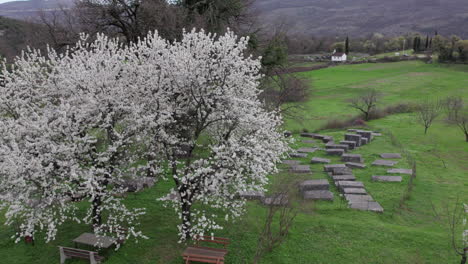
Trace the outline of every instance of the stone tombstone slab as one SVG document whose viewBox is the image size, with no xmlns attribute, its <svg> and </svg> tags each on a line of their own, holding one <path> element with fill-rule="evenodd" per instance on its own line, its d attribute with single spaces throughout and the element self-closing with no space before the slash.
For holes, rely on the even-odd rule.
<svg viewBox="0 0 468 264">
<path fill-rule="evenodd" d="M 362 182 L 358 181 L 338 181 L 340 182 L 336 182 L 336 186 L 341 190 L 343 190 L 345 188 L 364 188 L 364 184 Z"/>
<path fill-rule="evenodd" d="M 341 156 L 341 160 L 345 162 L 350 162 L 361 163 L 363 162 L 363 158 L 362 158 L 361 154 L 344 154 Z"/>
<path fill-rule="evenodd" d="M 372 164 L 372 165 L 377 166 L 384 166 L 391 167 L 397 164 L 398 162 L 399 161 L 387 160 L 375 160 Z"/>
<path fill-rule="evenodd" d="M 329 182 L 325 179 L 320 179 L 316 180 L 308 180 L 304 181 L 299 184 L 299 189 L 301 192 L 313 190 L 329 190 Z"/>
<path fill-rule="evenodd" d="M 349 150 L 352 150 L 356 148 L 356 142 L 354 141 L 348 141 L 344 140 L 346 141 L 340 141 L 340 145 L 348 145 Z"/>
<path fill-rule="evenodd" d="M 384 153 L 380 154 L 381 158 L 388 159 L 398 159 L 402 158 L 401 154 L 399 153 Z"/>
<path fill-rule="evenodd" d="M 353 168 L 362 169 L 366 168 L 366 165 L 362 163 L 348 162 L 346 162 L 345 165 L 350 168 Z"/>
<path fill-rule="evenodd" d="M 313 133 L 304 133 L 306 132 L 300 134 L 301 137 L 315 138 L 313 137 L 317 134 Z"/>
<path fill-rule="evenodd" d="M 302 147 L 304 148 L 301 148 L 297 149 L 297 152 L 300 153 L 311 153 L 315 152 L 318 148 Z"/>
<path fill-rule="evenodd" d="M 322 142 L 326 143 L 334 141 L 332 136 L 325 136 L 322 138 Z"/>
<path fill-rule="evenodd" d="M 361 142 L 362 138 L 361 135 L 355 134 L 345 134 L 345 141 L 352 141 L 356 142 L 356 147 L 357 147 L 361 146 Z"/>
<path fill-rule="evenodd" d="M 368 143 L 370 143 L 373 137 L 372 135 L 372 131 L 360 130 L 359 130 L 355 132 L 357 133 L 355 134 L 358 134 L 362 136 L 364 138 L 366 138 Z"/>
<path fill-rule="evenodd" d="M 326 149 L 326 151 L 327 155 L 338 156 L 342 156 L 340 155 L 344 154 L 345 151 L 342 149 Z"/>
<path fill-rule="evenodd" d="M 314 134 L 313 138 L 315 139 L 324 140 L 322 139 L 326 136 L 318 134 Z"/>
<path fill-rule="evenodd" d="M 331 160 L 329 159 L 321 158 L 317 157 L 313 157 L 311 160 L 311 163 L 316 164 L 322 163 L 323 164 L 327 164 L 331 162 Z"/>
<path fill-rule="evenodd" d="M 344 144 L 328 144 L 324 147 L 326 147 L 326 149 L 343 149 L 345 152 L 349 150 L 349 146 Z"/>
<path fill-rule="evenodd" d="M 377 132 L 373 132 L 372 134 L 374 137 L 378 136 L 382 136 L 382 134 Z"/>
<path fill-rule="evenodd" d="M 344 196 L 346 201 L 351 202 L 365 202 L 374 201 L 372 197 L 369 195 L 363 195 L 349 194 L 345 194 Z"/>
<path fill-rule="evenodd" d="M 311 171 L 310 166 L 308 165 L 291 165 L 290 170 L 291 172 L 296 173 L 310 173 Z"/>
<path fill-rule="evenodd" d="M 381 205 L 377 202 L 371 201 L 367 201 L 369 202 L 353 202 L 349 203 L 349 208 L 354 209 L 366 211 L 370 211 L 379 213 L 383 213 L 384 211 L 384 210 Z"/>
<path fill-rule="evenodd" d="M 358 129 L 349 129 L 346 131 L 354 133 L 358 131 Z"/>
<path fill-rule="evenodd" d="M 302 140 L 302 142 L 308 144 L 313 144 L 317 142 L 314 140 Z"/>
<path fill-rule="evenodd" d="M 346 165 L 344 164 L 330 164 L 328 165 L 324 165 L 324 171 L 328 172 L 332 172 L 333 168 L 346 168 Z"/>
<path fill-rule="evenodd" d="M 373 176 L 371 177 L 373 181 L 384 182 L 400 182 L 402 181 L 402 177 L 400 176 Z"/>
<path fill-rule="evenodd" d="M 327 190 L 316 190 L 312 191 L 305 191 L 303 194 L 303 198 L 306 200 L 318 200 L 333 201 L 334 197 L 333 193 Z"/>
<path fill-rule="evenodd" d="M 365 145 L 369 143 L 370 141 L 369 142 L 367 138 L 362 138 L 361 141 L 361 145 Z"/>
<path fill-rule="evenodd" d="M 296 160 L 284 160 L 283 159 L 282 164 L 291 165 L 299 165 L 300 163 L 300 161 Z"/>
<path fill-rule="evenodd" d="M 261 200 L 265 197 L 263 192 L 253 191 L 241 191 L 243 192 L 239 192 L 238 196 L 241 198 L 243 198 L 249 200 Z"/>
<path fill-rule="evenodd" d="M 293 158 L 305 158 L 307 157 L 307 153 L 290 153 L 289 156 Z"/>
<path fill-rule="evenodd" d="M 333 180 L 335 183 L 336 185 L 336 182 L 341 181 L 355 181 L 356 179 L 354 175 L 338 175 L 334 176 L 331 176 Z"/>
<path fill-rule="evenodd" d="M 352 175 L 352 169 L 349 168 L 345 166 L 344 168 L 340 167 L 338 167 L 332 168 L 331 172 L 333 176 L 340 175 Z"/>
<path fill-rule="evenodd" d="M 280 195 L 275 195 L 263 198 L 262 201 L 263 204 L 269 206 L 284 206 L 289 204 L 289 198 L 287 195 L 283 194 L 278 194 Z"/>
<path fill-rule="evenodd" d="M 345 194 L 350 194 L 365 195 L 367 194 L 366 190 L 363 188 L 343 188 L 342 191 Z"/>
<path fill-rule="evenodd" d="M 410 175 L 414 172 L 413 171 L 412 169 L 408 169 L 394 168 L 395 169 L 391 169 L 387 170 L 387 173 L 396 174 L 405 174 Z"/>
</svg>

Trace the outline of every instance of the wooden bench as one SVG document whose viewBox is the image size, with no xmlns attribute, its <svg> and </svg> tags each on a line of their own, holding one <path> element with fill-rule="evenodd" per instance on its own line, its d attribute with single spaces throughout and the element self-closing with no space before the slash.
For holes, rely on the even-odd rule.
<svg viewBox="0 0 468 264">
<path fill-rule="evenodd" d="M 199 236 L 195 238 L 195 245 L 189 247 L 184 251 L 182 255 L 184 260 L 186 264 L 190 264 L 192 260 L 193 261 L 207 263 L 224 264 L 224 258 L 228 251 L 226 247 L 230 243 L 229 239 L 225 238 L 205 236 Z M 200 242 L 206 242 L 218 244 L 223 245 L 222 250 L 221 248 L 205 247 L 200 245 Z"/>
<path fill-rule="evenodd" d="M 59 246 L 60 256 L 60 264 L 64 264 L 66 260 L 67 259 L 72 258 L 76 258 L 85 259 L 90 261 L 90 264 L 96 264 L 101 263 L 104 259 L 104 257 L 98 255 L 98 253 L 96 252 L 73 248 L 63 247 Z"/>
</svg>

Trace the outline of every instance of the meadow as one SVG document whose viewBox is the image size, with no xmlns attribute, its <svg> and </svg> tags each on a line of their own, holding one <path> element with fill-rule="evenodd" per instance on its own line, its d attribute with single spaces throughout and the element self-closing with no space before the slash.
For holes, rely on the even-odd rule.
<svg viewBox="0 0 468 264">
<path fill-rule="evenodd" d="M 424 136 L 424 128 L 417 123 L 414 113 L 392 115 L 368 122 L 369 129 L 381 132 L 382 136 L 353 152 L 363 155 L 367 168 L 353 171 L 357 179 L 364 182 L 368 191 L 386 210 L 383 214 L 348 209 L 344 200 L 338 196 L 338 191 L 332 187 L 335 197 L 333 202 L 305 202 L 294 196 L 294 203 L 299 211 L 288 237 L 280 247 L 265 256 L 261 263 L 434 263 L 459 263 L 459 258 L 451 247 L 451 239 L 447 223 L 447 207 L 452 207 L 456 200 L 468 202 L 468 143 L 464 142 L 464 136 L 458 128 L 446 124 L 442 115 Z M 367 89 L 374 88 L 382 93 L 381 107 L 403 103 L 416 103 L 425 98 L 442 98 L 452 95 L 459 95 L 468 101 L 468 66 L 431 64 L 415 61 L 393 63 L 348 65 L 297 74 L 312 84 L 310 98 L 301 104 L 301 108 L 296 114 L 297 118 L 285 120 L 284 128 L 293 132 L 296 143 L 291 144 L 294 148 L 310 145 L 302 142 L 299 133 L 303 131 L 316 131 L 331 119 L 349 119 L 358 113 L 348 106 L 347 100 L 358 95 Z M 126 263 L 184 263 L 181 257 L 185 245 L 177 243 L 177 217 L 171 208 L 166 208 L 155 198 L 164 196 L 173 185 L 171 181 L 159 181 L 154 187 L 135 194 L 131 194 L 124 200 L 130 206 L 147 208 L 147 214 L 141 218 L 141 229 L 149 238 L 137 241 L 129 241 L 117 252 L 110 250 L 104 253 L 109 264 Z M 39 238 L 34 245 L 14 242 L 10 237 L 15 234 L 13 228 L 0 225 L 0 263 L 57 263 L 59 259 L 57 246 L 73 246 L 72 239 L 89 230 L 86 225 L 66 224 L 60 231 L 56 240 L 46 244 Z M 255 201 L 250 201 L 247 206 L 245 215 L 236 221 L 224 224 L 225 228 L 214 235 L 231 238 L 232 242 L 226 263 L 251 263 L 255 253 L 258 237 L 262 230 L 267 209 Z M 417 176 L 408 200 L 402 200 L 407 188 L 408 176 L 404 176 L 403 183 L 375 183 L 370 180 L 371 175 L 384 175 L 385 168 L 369 166 L 380 154 L 387 152 L 407 153 L 417 163 Z M 284 184 L 293 184 L 304 179 L 321 179 L 329 177 L 322 171 L 322 166 L 315 163 L 312 167 L 313 175 L 294 175 L 286 172 L 281 164 L 282 172 L 271 176 L 269 189 L 271 193 Z M 336 141 L 342 140 L 345 129 L 320 131 L 320 133 L 333 136 Z M 312 156 L 326 157 L 322 150 L 300 160 L 307 165 Z M 411 168 L 406 159 L 401 159 L 397 168 Z M 86 263 L 78 260 L 70 260 L 66 263 Z M 332 161 L 339 162 L 335 156 Z M 0 223 L 5 222 L 2 215 Z"/>
</svg>

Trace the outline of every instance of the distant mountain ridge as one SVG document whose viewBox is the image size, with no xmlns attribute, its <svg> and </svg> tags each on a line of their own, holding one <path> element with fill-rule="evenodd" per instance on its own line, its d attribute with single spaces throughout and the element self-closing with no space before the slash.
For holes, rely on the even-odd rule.
<svg viewBox="0 0 468 264">
<path fill-rule="evenodd" d="M 456 34 L 468 38 L 468 0 L 291 0 L 287 1 L 281 0 L 256 0 L 254 5 L 260 15 L 260 19 L 268 24 L 274 24 L 280 22 L 285 22 L 290 33 L 302 33 L 318 35 L 339 36 L 349 35 L 354 36 L 364 36 L 377 32 L 387 35 L 397 35 L 411 32 L 432 33 L 436 30 L 443 35 Z"/>
</svg>

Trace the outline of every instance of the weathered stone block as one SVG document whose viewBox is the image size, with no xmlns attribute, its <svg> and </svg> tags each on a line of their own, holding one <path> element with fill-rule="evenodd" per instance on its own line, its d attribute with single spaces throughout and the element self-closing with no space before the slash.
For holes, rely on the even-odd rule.
<svg viewBox="0 0 468 264">
<path fill-rule="evenodd" d="M 263 204 L 269 206 L 281 206 L 288 205 L 289 203 L 289 199 L 287 195 L 283 194 L 278 194 L 280 195 L 275 195 L 263 198 L 262 201 Z"/>
<path fill-rule="evenodd" d="M 356 134 L 360 135 L 364 138 L 366 138 L 368 143 L 370 143 L 372 139 L 372 131 L 359 130 L 355 132 L 357 133 Z"/>
<path fill-rule="evenodd" d="M 314 140 L 302 140 L 302 142 L 308 144 L 313 144 L 317 142 Z"/>
<path fill-rule="evenodd" d="M 342 191 L 345 194 L 354 194 L 363 195 L 367 194 L 366 190 L 363 188 L 343 188 Z"/>
<path fill-rule="evenodd" d="M 355 181 L 356 179 L 354 175 L 338 175 L 334 176 L 331 176 L 333 180 L 335 183 L 339 181 Z"/>
<path fill-rule="evenodd" d="M 293 173 L 310 173 L 311 171 L 310 166 L 308 165 L 291 165 L 290 171 Z"/>
<path fill-rule="evenodd" d="M 297 152 L 300 153 L 311 153 L 315 152 L 318 148 L 302 147 L 304 148 L 301 148 L 297 149 Z"/>
<path fill-rule="evenodd" d="M 398 159 L 402 158 L 401 154 L 399 153 L 384 153 L 380 154 L 381 158 L 388 159 Z"/>
<path fill-rule="evenodd" d="M 350 168 L 355 168 L 362 169 L 366 168 L 366 165 L 362 163 L 348 162 L 346 162 L 345 165 Z"/>
<path fill-rule="evenodd" d="M 394 168 L 396 169 L 391 169 L 387 170 L 387 173 L 398 174 L 404 174 L 411 175 L 413 173 L 412 169 L 408 169 Z"/>
<path fill-rule="evenodd" d="M 300 135 L 301 137 L 305 137 L 314 138 L 314 136 L 317 134 L 313 133 L 301 133 Z"/>
<path fill-rule="evenodd" d="M 361 142 L 362 138 L 361 135 L 355 134 L 345 134 L 345 141 L 352 141 L 356 142 L 356 147 L 357 147 L 361 146 Z"/>
<path fill-rule="evenodd" d="M 326 149 L 326 153 L 329 155 L 340 156 L 343 154 L 344 154 L 345 151 L 342 149 Z"/>
<path fill-rule="evenodd" d="M 341 160 L 345 162 L 350 162 L 361 163 L 363 162 L 363 158 L 362 158 L 361 154 L 344 154 L 341 156 Z"/>
<path fill-rule="evenodd" d="M 344 144 L 328 144 L 324 147 L 326 147 L 326 149 L 343 149 L 345 152 L 349 150 L 349 146 Z"/>
<path fill-rule="evenodd" d="M 372 176 L 372 180 L 374 181 L 385 182 L 400 182 L 402 181 L 402 177 L 400 176 Z"/>
<path fill-rule="evenodd" d="M 377 166 L 385 166 L 389 167 L 393 166 L 398 163 L 398 161 L 388 160 L 375 160 L 372 164 L 372 165 Z"/>
<path fill-rule="evenodd" d="M 289 156 L 295 158 L 305 158 L 307 157 L 307 153 L 290 153 Z"/>
<path fill-rule="evenodd" d="M 345 188 L 364 188 L 364 184 L 362 182 L 358 181 L 339 181 L 335 183 L 338 189 L 341 191 Z"/>
<path fill-rule="evenodd" d="M 372 133 L 373 137 L 380 136 L 382 136 L 382 134 L 377 132 L 374 132 Z"/>
<path fill-rule="evenodd" d="M 306 200 L 320 200 L 333 201 L 334 197 L 333 193 L 327 190 L 318 190 L 314 191 L 305 191 L 303 194 L 303 198 Z"/>
<path fill-rule="evenodd" d="M 330 159 L 321 158 L 317 157 L 313 157 L 311 161 L 311 163 L 315 164 L 320 163 L 322 163 L 327 164 L 331 162 Z"/>
<path fill-rule="evenodd" d="M 334 141 L 332 136 L 323 136 L 322 141 L 322 142 L 326 143 Z"/>
<path fill-rule="evenodd" d="M 346 168 L 345 164 L 330 164 L 328 165 L 324 165 L 324 171 L 329 172 L 333 172 L 331 171 L 335 168 Z"/>
<path fill-rule="evenodd" d="M 366 211 L 370 211 L 379 213 L 383 213 L 384 211 L 384 210 L 381 205 L 377 202 L 367 201 L 369 202 L 353 202 L 349 203 L 349 207 L 353 209 L 361 210 Z"/>
<path fill-rule="evenodd" d="M 304 181 L 299 184 L 299 189 L 301 192 L 313 190 L 329 190 L 329 182 L 325 179 L 320 179 L 316 180 L 310 180 Z"/>
<path fill-rule="evenodd" d="M 300 163 L 300 161 L 294 160 L 283 160 L 282 163 L 288 165 L 299 165 Z"/>
<path fill-rule="evenodd" d="M 344 196 L 346 201 L 351 202 L 365 202 L 374 201 L 372 197 L 369 195 L 363 195 L 349 194 L 345 194 Z"/>
<path fill-rule="evenodd" d="M 352 150 L 356 148 L 356 142 L 354 141 L 340 141 L 340 144 L 343 145 L 348 145 L 349 150 Z"/>
<path fill-rule="evenodd" d="M 344 168 L 342 167 L 340 167 L 332 168 L 331 172 L 334 176 L 337 175 L 352 175 L 352 169 L 349 168 L 345 166 Z"/>
<path fill-rule="evenodd" d="M 366 138 L 362 138 L 361 141 L 361 146 L 363 145 L 367 145 L 365 144 L 369 143 L 368 139 Z"/>
<path fill-rule="evenodd" d="M 358 129 L 349 129 L 346 131 L 354 133 L 358 131 Z"/>
</svg>

